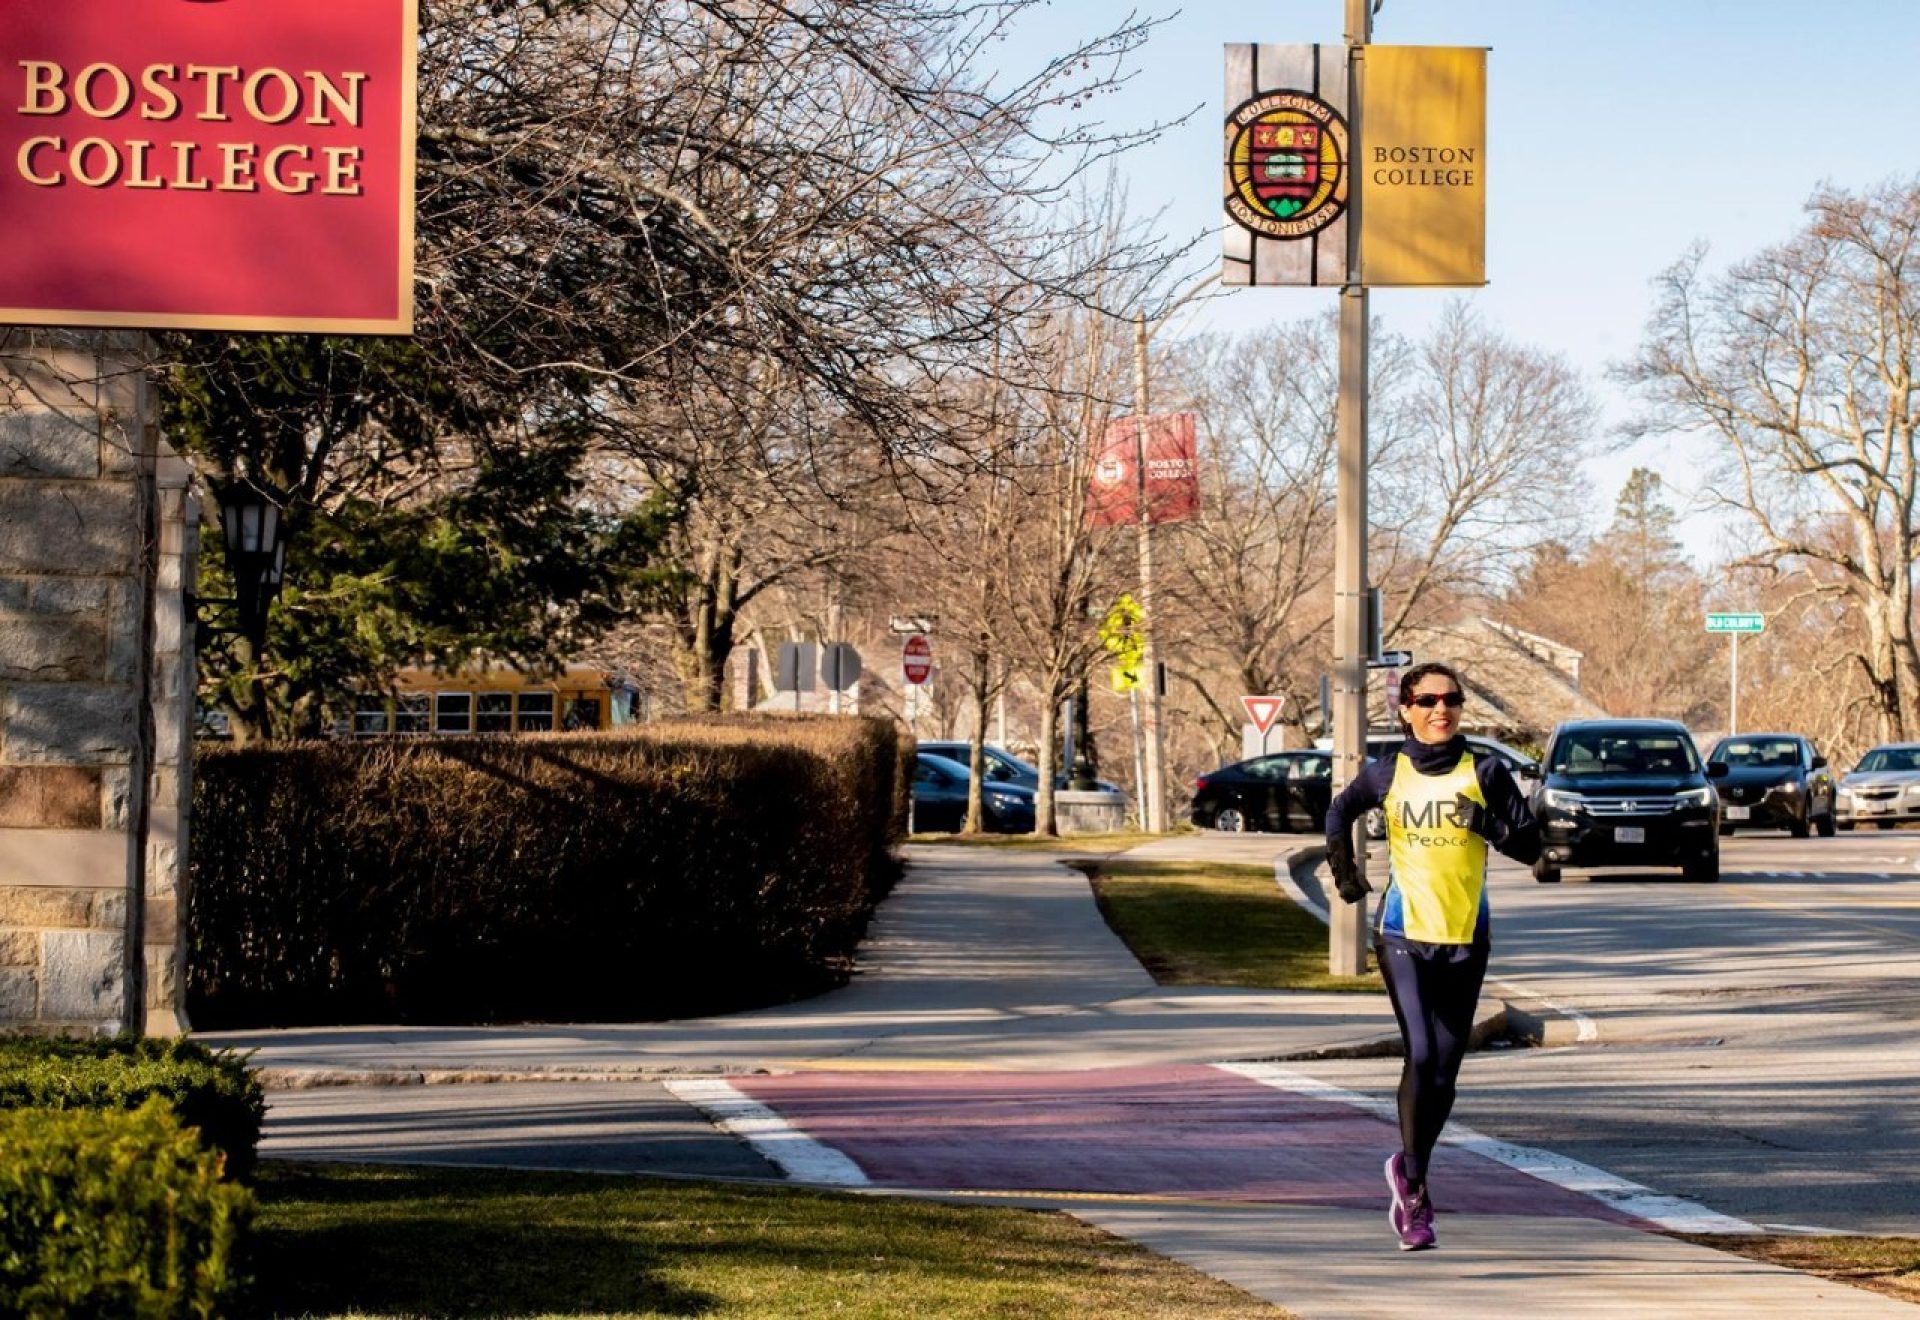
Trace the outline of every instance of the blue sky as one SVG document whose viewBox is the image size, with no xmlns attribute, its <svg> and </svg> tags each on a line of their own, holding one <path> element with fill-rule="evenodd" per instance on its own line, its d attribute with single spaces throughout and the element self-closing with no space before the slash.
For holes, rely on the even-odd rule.
<svg viewBox="0 0 1920 1320">
<path fill-rule="evenodd" d="M 1489 46 L 1487 289 L 1475 291 L 1376 290 L 1373 311 L 1388 330 L 1419 335 L 1451 297 L 1464 296 L 1490 322 L 1515 339 L 1561 354 L 1584 373 L 1612 426 L 1631 413 L 1632 402 L 1602 374 L 1637 345 L 1649 303 L 1649 281 L 1696 240 L 1708 241 L 1714 262 L 1733 260 L 1792 234 L 1806 199 L 1823 180 L 1852 190 L 1920 171 L 1920 3 L 1908 0 L 1387 0 L 1374 21 L 1379 43 Z M 1229 41 L 1336 42 L 1342 38 L 1343 0 L 1189 0 L 1177 9 L 1171 1 L 1140 12 L 1174 15 L 1154 36 L 1128 89 L 1096 103 L 1108 124 L 1134 126 L 1200 108 L 1189 123 L 1128 157 L 1121 168 L 1136 210 L 1161 211 L 1168 232 L 1187 235 L 1218 223 L 1222 44 Z M 1651 442 L 1592 461 L 1594 527 L 1607 522 L 1619 487 L 1634 465 L 1653 466 L 1672 486 L 1683 513 L 1701 455 L 1680 442 Z M 1331 291 L 1255 289 L 1212 300 L 1184 326 L 1244 330 L 1313 314 L 1334 305 Z M 1053 0 L 1020 33 L 1021 52 L 1055 51 L 1118 23 L 1127 9 L 1108 0 Z M 1696 560 L 1713 558 L 1725 531 L 1711 517 L 1690 516 L 1684 541 Z"/>
</svg>

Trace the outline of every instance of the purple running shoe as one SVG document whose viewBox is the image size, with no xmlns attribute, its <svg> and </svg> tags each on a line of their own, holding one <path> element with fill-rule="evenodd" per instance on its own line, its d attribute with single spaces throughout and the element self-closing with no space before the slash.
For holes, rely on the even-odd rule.
<svg viewBox="0 0 1920 1320">
<path fill-rule="evenodd" d="M 1396 1235 L 1404 1238 L 1408 1225 L 1408 1216 L 1414 1202 L 1416 1191 L 1412 1182 L 1405 1174 L 1405 1157 L 1403 1153 L 1395 1153 L 1388 1158 L 1385 1165 L 1385 1174 L 1391 1195 L 1388 1217 L 1390 1226 Z"/>
<path fill-rule="evenodd" d="M 1415 1196 L 1406 1214 L 1406 1226 L 1400 1233 L 1400 1246 L 1402 1251 L 1413 1251 L 1431 1249 L 1437 1245 L 1433 1224 L 1434 1215 L 1431 1200 L 1423 1187 Z"/>
</svg>

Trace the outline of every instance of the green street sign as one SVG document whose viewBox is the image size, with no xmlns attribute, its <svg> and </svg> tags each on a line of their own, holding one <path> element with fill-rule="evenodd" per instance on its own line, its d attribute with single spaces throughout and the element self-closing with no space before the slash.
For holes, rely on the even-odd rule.
<svg viewBox="0 0 1920 1320">
<path fill-rule="evenodd" d="M 1706 617 L 1706 631 L 1710 633 L 1759 633 L 1764 631 L 1765 623 L 1764 615 L 1757 613 L 1707 613 Z"/>
</svg>

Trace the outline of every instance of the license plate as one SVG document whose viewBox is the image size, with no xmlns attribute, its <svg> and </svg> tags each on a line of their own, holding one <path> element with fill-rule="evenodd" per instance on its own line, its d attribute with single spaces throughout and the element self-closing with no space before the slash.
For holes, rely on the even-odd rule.
<svg viewBox="0 0 1920 1320">
<path fill-rule="evenodd" d="M 1859 810 L 1866 814 L 1890 814 L 1894 804 L 1890 801 L 1883 802 L 1875 801 L 1864 801 L 1859 806 Z"/>
<path fill-rule="evenodd" d="M 1645 829 L 1641 827 L 1614 827 L 1614 838 L 1617 843 L 1640 844 L 1645 842 Z"/>
<path fill-rule="evenodd" d="M 1725 808 L 1725 817 L 1731 821 L 1744 821 L 1749 819 L 1751 815 L 1751 809 L 1743 806 L 1729 806 Z"/>
</svg>

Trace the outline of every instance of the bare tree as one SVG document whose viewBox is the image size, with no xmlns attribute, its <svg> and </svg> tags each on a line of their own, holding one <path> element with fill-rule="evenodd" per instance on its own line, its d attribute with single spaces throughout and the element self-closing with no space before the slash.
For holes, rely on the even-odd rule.
<svg viewBox="0 0 1920 1320">
<path fill-rule="evenodd" d="M 1703 434 L 1717 441 L 1721 461 L 1712 475 L 1709 498 L 1744 514 L 1754 539 L 1737 564 L 1798 577 L 1808 592 L 1848 599 L 1867 625 L 1851 656 L 1873 691 L 1879 739 L 1906 737 L 1920 680 L 1913 626 L 1913 561 L 1920 544 L 1920 462 L 1916 461 L 1915 375 L 1920 349 L 1920 282 L 1913 275 L 1920 234 L 1920 181 L 1889 183 L 1860 195 L 1828 190 L 1810 199 L 1808 224 L 1794 237 L 1711 277 L 1699 246 L 1661 276 L 1644 345 L 1621 375 L 1639 388 L 1651 406 L 1637 433 Z M 1831 516 L 1843 518 L 1849 534 L 1837 543 L 1829 534 Z"/>
<path fill-rule="evenodd" d="M 1590 395 L 1571 366 L 1558 357 L 1516 344 L 1483 324 L 1463 303 L 1454 303 L 1413 355 L 1400 433 L 1383 436 L 1375 448 L 1376 470 L 1391 477 L 1371 484 L 1374 532 L 1370 558 L 1373 579 L 1386 587 L 1390 604 L 1383 630 L 1388 639 L 1439 595 L 1493 595 L 1535 546 L 1564 537 L 1579 519 L 1579 487 L 1567 478 L 1592 450 L 1597 413 Z"/>
<path fill-rule="evenodd" d="M 1333 317 L 1273 326 L 1248 336 L 1200 338 L 1180 348 L 1160 375 L 1163 397 L 1184 396 L 1201 420 L 1201 506 L 1198 516 L 1168 537 L 1170 563 L 1165 594 L 1177 632 L 1185 638 L 1180 673 L 1217 725 L 1222 745 L 1233 745 L 1245 717 L 1235 697 L 1241 692 L 1284 695 L 1281 721 L 1298 730 L 1303 726 L 1307 697 L 1325 663 L 1330 610 L 1338 361 Z M 1397 431 L 1393 402 L 1407 360 L 1404 340 L 1383 334 L 1373 344 L 1374 434 L 1391 435 Z"/>
</svg>

